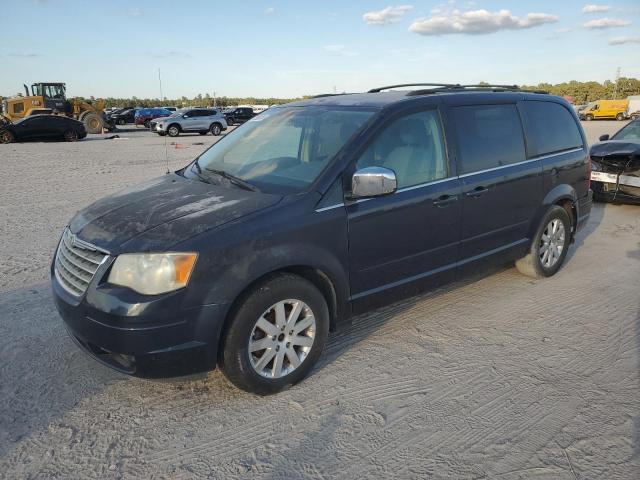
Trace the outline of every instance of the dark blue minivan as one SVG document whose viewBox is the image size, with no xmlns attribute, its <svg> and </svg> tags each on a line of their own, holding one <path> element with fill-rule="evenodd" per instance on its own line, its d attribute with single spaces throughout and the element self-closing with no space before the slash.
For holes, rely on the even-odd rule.
<svg viewBox="0 0 640 480">
<path fill-rule="evenodd" d="M 327 335 L 355 314 L 438 286 L 489 267 L 512 262 L 525 274 L 540 277 L 556 274 L 578 229 L 585 224 L 591 208 L 590 165 L 585 136 L 571 106 L 563 98 L 506 87 L 417 84 L 413 90 L 382 88 L 362 94 L 326 95 L 269 109 L 230 133 L 181 170 L 107 197 L 80 211 L 63 232 L 51 269 L 54 298 L 71 336 L 87 353 L 121 372 L 144 376 L 170 376 L 219 366 L 230 381 L 242 389 L 262 394 L 276 392 L 303 379 L 321 354 Z"/>
</svg>

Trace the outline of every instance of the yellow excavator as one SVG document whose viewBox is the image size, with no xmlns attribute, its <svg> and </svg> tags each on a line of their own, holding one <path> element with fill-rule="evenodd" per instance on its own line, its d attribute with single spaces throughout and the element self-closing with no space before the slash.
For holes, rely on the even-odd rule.
<svg viewBox="0 0 640 480">
<path fill-rule="evenodd" d="M 31 84 L 31 92 L 24 84 L 25 96 L 20 95 L 2 100 L 2 116 L 11 121 L 17 120 L 33 114 L 50 113 L 64 115 L 75 118 L 83 123 L 88 133 L 101 133 L 102 129 L 107 126 L 103 118 L 104 100 L 100 99 L 90 102 L 75 98 L 67 99 L 66 94 L 66 85 L 61 83 L 42 82 Z"/>
</svg>

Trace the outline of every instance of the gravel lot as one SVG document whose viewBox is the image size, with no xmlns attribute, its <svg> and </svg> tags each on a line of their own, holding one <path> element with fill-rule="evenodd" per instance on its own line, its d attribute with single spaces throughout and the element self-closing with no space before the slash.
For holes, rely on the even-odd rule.
<svg viewBox="0 0 640 480">
<path fill-rule="evenodd" d="M 94 135 L 83 142 L 0 145 L 3 169 L 0 211 L 2 258 L 0 265 L 0 478 L 21 478 L 417 478 L 640 478 L 640 207 L 596 204 L 587 228 L 580 233 L 563 269 L 554 278 L 538 281 L 521 276 L 511 268 L 356 318 L 351 328 L 332 336 L 320 364 L 308 379 L 290 391 L 263 399 L 233 389 L 218 372 L 189 378 L 151 381 L 125 377 L 91 360 L 69 340 L 50 297 L 48 266 L 60 231 L 77 210 L 98 198 L 166 171 L 164 139 L 141 131 L 121 133 L 121 139 L 103 140 Z M 177 146 L 168 145 L 169 167 L 175 169 L 213 143 L 214 137 L 193 135 L 176 138 Z M 592 143 L 601 133 L 613 133 L 622 125 L 617 122 L 591 122 L 584 125 Z"/>
</svg>

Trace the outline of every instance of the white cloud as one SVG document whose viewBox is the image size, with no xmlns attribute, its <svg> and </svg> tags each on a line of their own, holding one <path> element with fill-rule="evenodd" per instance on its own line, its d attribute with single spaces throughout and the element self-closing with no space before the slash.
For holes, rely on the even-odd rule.
<svg viewBox="0 0 640 480">
<path fill-rule="evenodd" d="M 611 7 L 607 5 L 587 4 L 583 6 L 582 12 L 586 14 L 595 13 L 599 13 L 608 11 L 612 8 Z"/>
<path fill-rule="evenodd" d="M 631 23 L 630 21 L 619 19 L 602 18 L 600 19 L 592 20 L 587 22 L 583 24 L 584 27 L 590 29 L 603 29 L 617 27 L 622 27 L 630 25 Z"/>
<path fill-rule="evenodd" d="M 397 22 L 401 20 L 405 13 L 412 9 L 413 5 L 401 5 L 397 6 L 389 6 L 381 10 L 368 12 L 363 15 L 363 19 L 367 24 L 374 25 L 385 25 Z"/>
<path fill-rule="evenodd" d="M 502 30 L 515 30 L 531 28 L 548 23 L 554 23 L 558 21 L 558 16 L 542 13 L 529 13 L 524 17 L 513 16 L 509 10 L 503 10 L 492 12 L 482 9 L 483 10 L 465 11 L 455 10 L 439 15 L 419 19 L 413 22 L 409 28 L 411 32 L 426 35 L 465 34 L 487 34 Z"/>
<path fill-rule="evenodd" d="M 622 36 L 620 37 L 616 37 L 609 39 L 609 45 L 613 45 L 634 44 L 640 44 L 640 36 L 634 37 L 626 36 Z"/>
<path fill-rule="evenodd" d="M 352 50 L 348 49 L 345 45 L 341 44 L 333 44 L 324 46 L 324 50 L 331 53 L 346 56 L 356 56 L 359 54 Z"/>
<path fill-rule="evenodd" d="M 265 8 L 264 14 L 266 15 L 270 15 L 276 12 L 274 7 L 270 7 L 266 9 Z"/>
</svg>

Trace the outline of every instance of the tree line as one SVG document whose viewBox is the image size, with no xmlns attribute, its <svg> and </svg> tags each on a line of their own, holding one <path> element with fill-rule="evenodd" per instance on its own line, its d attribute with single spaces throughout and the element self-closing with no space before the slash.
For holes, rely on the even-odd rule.
<svg viewBox="0 0 640 480">
<path fill-rule="evenodd" d="M 585 104 L 593 101 L 605 99 L 624 99 L 632 95 L 640 95 L 640 79 L 621 77 L 616 82 L 608 80 L 602 83 L 593 81 L 589 82 L 583 82 L 573 81 L 556 84 L 542 83 L 535 85 L 522 86 L 520 88 L 546 91 L 553 95 L 566 96 L 573 98 L 575 104 Z"/>
</svg>

